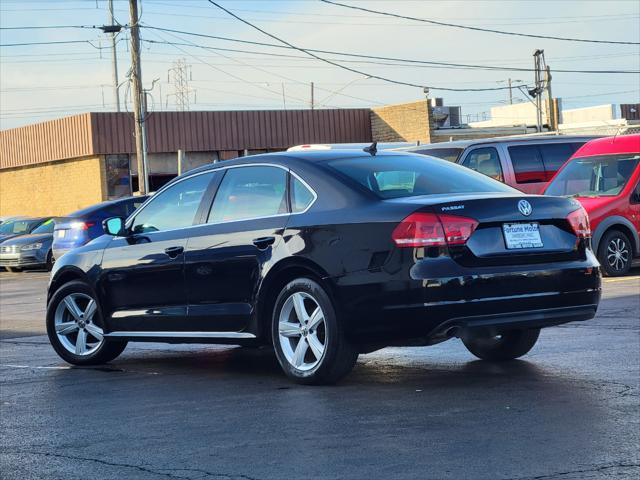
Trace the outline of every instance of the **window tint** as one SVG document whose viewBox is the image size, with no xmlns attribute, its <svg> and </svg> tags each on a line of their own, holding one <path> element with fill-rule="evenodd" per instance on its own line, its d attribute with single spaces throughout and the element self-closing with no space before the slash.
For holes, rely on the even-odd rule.
<svg viewBox="0 0 640 480">
<path fill-rule="evenodd" d="M 423 155 L 427 155 L 446 160 L 454 162 L 457 161 L 463 151 L 463 148 L 435 148 L 431 149 L 417 150 L 415 152 Z"/>
<path fill-rule="evenodd" d="M 34 229 L 31 233 L 34 234 L 53 233 L 54 229 L 54 223 L 53 219 L 49 219 L 42 224 L 38 227 Z"/>
<path fill-rule="evenodd" d="M 182 228 L 192 225 L 202 198 L 215 172 L 197 175 L 181 181 L 158 193 L 150 202 L 134 219 L 132 229 L 134 233 L 142 233 Z"/>
<path fill-rule="evenodd" d="M 380 155 L 372 157 L 363 157 L 340 159 L 327 162 L 328 167 L 366 188 L 381 198 L 393 198 L 423 195 L 455 193 L 488 192 L 514 192 L 514 189 L 457 164 L 441 160 L 426 161 L 418 155 L 395 156 Z"/>
<path fill-rule="evenodd" d="M 546 176 L 546 180 L 550 180 L 557 171 L 574 153 L 574 148 L 572 144 L 568 143 L 549 143 L 545 144 L 541 144 L 538 146 L 542 155 Z"/>
<path fill-rule="evenodd" d="M 291 175 L 291 186 L 292 184 L 291 193 L 291 205 L 293 213 L 304 211 L 312 202 L 314 198 L 314 194 L 298 179 L 295 176 Z"/>
<path fill-rule="evenodd" d="M 0 228 L 0 234 L 19 234 L 28 233 L 41 221 L 27 220 L 17 220 L 4 223 Z"/>
<path fill-rule="evenodd" d="M 280 168 L 264 166 L 231 168 L 227 170 L 216 194 L 208 220 L 210 222 L 232 221 L 246 219 L 269 216 L 287 213 L 287 202 L 286 193 L 287 172 Z"/>
<path fill-rule="evenodd" d="M 501 166 L 497 150 L 492 147 L 473 149 L 465 159 L 462 164 L 465 166 L 494 179 L 500 181 L 504 180 Z"/>
<path fill-rule="evenodd" d="M 123 203 L 124 211 L 124 216 L 127 217 L 130 215 L 138 208 L 143 204 L 147 197 L 139 197 Z"/>
<path fill-rule="evenodd" d="M 509 153 L 515 173 L 516 183 L 529 183 L 542 182 L 546 181 L 546 176 L 543 163 L 537 145 L 508 146 Z"/>
<path fill-rule="evenodd" d="M 545 194 L 552 195 L 567 195 L 583 197 L 614 196 L 620 193 L 640 162 L 640 155 L 622 154 L 624 155 L 607 155 L 573 159 L 555 178 L 546 190 Z"/>
</svg>

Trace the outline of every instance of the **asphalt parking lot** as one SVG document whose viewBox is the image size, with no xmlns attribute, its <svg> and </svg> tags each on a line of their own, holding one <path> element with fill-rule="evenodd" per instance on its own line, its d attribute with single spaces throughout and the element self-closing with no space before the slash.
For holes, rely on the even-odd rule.
<svg viewBox="0 0 640 480">
<path fill-rule="evenodd" d="M 634 276 L 605 280 L 603 301 L 597 318 L 587 323 L 545 329 L 538 344 L 523 360 L 498 365 L 476 361 L 457 340 L 426 348 L 388 348 L 362 357 L 351 375 L 334 387 L 307 387 L 291 384 L 281 372 L 271 351 L 264 349 L 207 346 L 129 345 L 125 353 L 108 367 L 72 368 L 56 357 L 44 334 L 45 290 L 48 276 L 45 272 L 0 273 L 0 476 L 4 479 L 92 479 L 155 478 L 247 480 L 295 478 L 342 479 L 406 478 L 463 479 L 555 479 L 638 478 L 640 474 L 640 270 Z"/>
</svg>

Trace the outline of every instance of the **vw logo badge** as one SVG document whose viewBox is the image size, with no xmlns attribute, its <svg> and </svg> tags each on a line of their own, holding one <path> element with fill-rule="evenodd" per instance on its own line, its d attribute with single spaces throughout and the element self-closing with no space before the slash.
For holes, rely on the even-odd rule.
<svg viewBox="0 0 640 480">
<path fill-rule="evenodd" d="M 532 207 L 530 203 L 528 201 L 524 200 L 520 200 L 518 203 L 518 209 L 522 215 L 527 216 L 531 215 L 532 211 Z"/>
</svg>

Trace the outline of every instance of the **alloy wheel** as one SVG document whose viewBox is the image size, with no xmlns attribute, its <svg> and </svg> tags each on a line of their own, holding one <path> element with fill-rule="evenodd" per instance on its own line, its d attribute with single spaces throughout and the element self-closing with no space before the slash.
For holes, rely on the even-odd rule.
<svg viewBox="0 0 640 480">
<path fill-rule="evenodd" d="M 630 257 L 630 252 L 626 242 L 623 238 L 617 237 L 612 238 L 607 247 L 607 261 L 610 267 L 615 270 L 618 271 L 624 270 Z"/>
<path fill-rule="evenodd" d="M 72 293 L 63 298 L 59 303 L 56 309 L 54 319 L 55 331 L 58 339 L 66 350 L 76 355 L 87 356 L 98 350 L 104 341 L 103 330 L 96 324 L 94 319 L 96 315 L 97 305 L 94 299 L 88 295 L 81 293 Z"/>
<path fill-rule="evenodd" d="M 279 342 L 286 359 L 296 370 L 305 371 L 311 370 L 319 364 L 325 353 L 327 342 L 327 334 L 324 313 L 317 300 L 310 294 L 303 292 L 295 292 L 288 297 L 284 303 L 280 312 L 278 326 Z"/>
</svg>

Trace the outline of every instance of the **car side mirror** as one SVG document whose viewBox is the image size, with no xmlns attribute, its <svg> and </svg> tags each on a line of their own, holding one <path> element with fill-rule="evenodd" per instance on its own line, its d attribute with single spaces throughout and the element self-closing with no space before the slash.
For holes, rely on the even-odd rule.
<svg viewBox="0 0 640 480">
<path fill-rule="evenodd" d="M 125 223 L 123 218 L 119 217 L 110 217 L 112 218 L 105 219 L 102 223 L 105 233 L 114 236 L 125 236 Z"/>
</svg>

